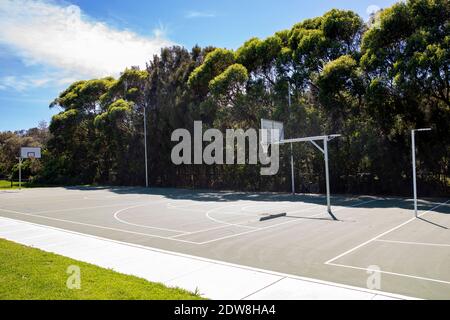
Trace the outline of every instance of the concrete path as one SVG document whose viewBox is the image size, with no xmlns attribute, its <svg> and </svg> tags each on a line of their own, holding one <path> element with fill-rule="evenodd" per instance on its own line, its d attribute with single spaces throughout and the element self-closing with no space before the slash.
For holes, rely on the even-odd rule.
<svg viewBox="0 0 450 320">
<path fill-rule="evenodd" d="M 114 270 L 121 273 L 133 275 L 155 282 L 161 282 L 168 286 L 178 287 L 193 291 L 198 291 L 202 296 L 212 299 L 340 299 L 412 299 L 404 296 L 349 286 L 243 266 L 136 245 L 93 236 L 41 225 L 0 217 L 0 237 L 9 240 L 29 246 Z"/>
</svg>

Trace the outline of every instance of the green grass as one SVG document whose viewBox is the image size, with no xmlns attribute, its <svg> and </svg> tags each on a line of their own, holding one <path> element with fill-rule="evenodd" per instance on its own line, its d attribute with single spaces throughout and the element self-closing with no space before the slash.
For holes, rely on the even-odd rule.
<svg viewBox="0 0 450 320">
<path fill-rule="evenodd" d="M 0 180 L 0 189 L 18 189 L 19 187 L 19 183 L 17 182 L 13 182 L 13 187 L 11 187 L 11 182 L 8 180 Z M 22 183 L 22 187 L 25 188 L 27 187 L 27 183 Z"/>
<path fill-rule="evenodd" d="M 0 239 L 0 299 L 135 299 L 156 299 L 160 300 L 167 299 L 202 299 L 197 295 L 181 289 L 170 288 L 158 283 L 153 283 L 137 277 L 122 274 L 86 263 L 21 245 L 6 240 Z M 66 285 L 67 280 L 70 275 L 66 273 L 67 268 L 72 265 L 79 266 L 81 273 L 81 289 L 68 289 Z"/>
<path fill-rule="evenodd" d="M 0 180 L 0 190 L 10 189 L 8 190 L 15 189 L 19 189 L 19 182 L 14 180 L 12 188 L 11 186 L 11 182 L 8 180 Z M 53 185 L 38 183 L 34 183 L 22 182 L 21 187 L 24 188 L 29 188 L 48 187 L 56 187 L 59 185 Z"/>
</svg>

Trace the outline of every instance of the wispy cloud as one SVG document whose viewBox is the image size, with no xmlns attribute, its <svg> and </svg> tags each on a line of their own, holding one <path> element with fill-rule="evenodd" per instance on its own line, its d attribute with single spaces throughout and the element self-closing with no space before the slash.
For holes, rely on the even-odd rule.
<svg viewBox="0 0 450 320">
<path fill-rule="evenodd" d="M 77 5 L 62 5 L 44 0 L 0 0 L 0 43 L 5 45 L 13 51 L 27 65 L 41 65 L 55 68 L 61 71 L 61 79 L 57 80 L 98 77 L 110 75 L 117 75 L 127 67 L 136 65 L 144 67 L 146 62 L 163 47 L 174 44 L 165 37 L 164 29 L 160 27 L 154 30 L 151 36 L 142 36 L 128 30 L 119 30 L 85 15 Z M 40 86 L 55 80 L 51 79 L 4 77 L 0 83 L 0 86 L 7 87 L 15 86 L 19 90 L 24 90 L 30 86 Z"/>
<path fill-rule="evenodd" d="M 369 5 L 366 9 L 366 14 L 370 16 L 371 15 L 377 13 L 380 9 L 381 8 L 377 5 Z"/>
<path fill-rule="evenodd" d="M 50 104 L 51 100 L 52 99 L 36 98 L 26 98 L 14 96 L 15 97 L 0 96 L 0 101 L 18 102 L 32 104 L 38 104 L 36 103 L 43 104 Z"/>
<path fill-rule="evenodd" d="M 66 77 L 59 73 L 53 73 L 51 74 L 46 74 L 37 76 L 33 75 L 11 76 L 6 76 L 0 77 L 0 90 L 8 90 L 10 89 L 21 92 L 34 88 L 39 88 L 49 86 L 58 86 L 67 85 L 77 80 L 77 78 L 73 77 Z"/>
<path fill-rule="evenodd" d="M 186 18 L 190 19 L 197 18 L 212 18 L 216 17 L 216 14 L 213 12 L 201 11 L 197 11 L 194 10 L 186 12 L 185 17 Z"/>
</svg>

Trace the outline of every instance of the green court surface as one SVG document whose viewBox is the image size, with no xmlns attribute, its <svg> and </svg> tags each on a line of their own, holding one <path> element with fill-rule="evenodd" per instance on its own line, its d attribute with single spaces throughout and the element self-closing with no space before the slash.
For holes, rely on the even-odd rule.
<svg viewBox="0 0 450 320">
<path fill-rule="evenodd" d="M 140 245 L 193 255 L 242 265 L 366 288 L 371 274 L 376 270 L 380 276 L 380 290 L 419 298 L 450 299 L 450 199 L 419 199 L 418 218 L 414 218 L 413 203 L 411 199 L 362 196 L 332 196 L 333 213 L 339 221 L 333 221 L 326 212 L 325 197 L 318 195 L 292 195 L 282 194 L 199 191 L 176 189 L 168 189 L 71 187 L 73 188 L 46 188 L 0 191 L 0 216 L 16 219 Z M 273 219 L 265 219 L 272 214 Z"/>
</svg>

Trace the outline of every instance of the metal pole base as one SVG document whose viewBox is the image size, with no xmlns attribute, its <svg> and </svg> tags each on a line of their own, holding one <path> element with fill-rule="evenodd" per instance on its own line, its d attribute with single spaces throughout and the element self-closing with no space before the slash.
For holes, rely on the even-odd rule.
<svg viewBox="0 0 450 320">
<path fill-rule="evenodd" d="M 328 213 L 334 221 L 339 221 L 334 215 L 331 211 L 332 210 L 328 210 Z"/>
</svg>

